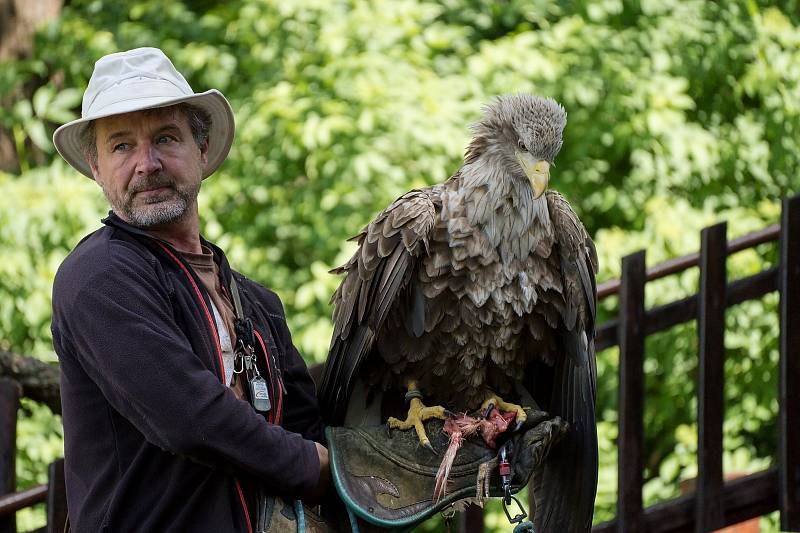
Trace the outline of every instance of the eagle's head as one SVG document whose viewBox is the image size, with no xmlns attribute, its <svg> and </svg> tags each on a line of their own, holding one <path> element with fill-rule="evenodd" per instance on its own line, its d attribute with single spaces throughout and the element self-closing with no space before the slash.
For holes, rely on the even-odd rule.
<svg viewBox="0 0 800 533">
<path fill-rule="evenodd" d="M 499 164 L 504 167 L 502 174 L 529 181 L 533 191 L 533 198 L 539 198 L 546 190 L 549 180 L 549 170 L 562 145 L 562 135 L 566 122 L 566 110 L 553 99 L 524 94 L 512 94 L 498 97 L 484 108 L 483 118 L 472 126 L 474 137 L 467 150 L 466 162 L 469 163 L 487 155 L 494 165 Z"/>
</svg>

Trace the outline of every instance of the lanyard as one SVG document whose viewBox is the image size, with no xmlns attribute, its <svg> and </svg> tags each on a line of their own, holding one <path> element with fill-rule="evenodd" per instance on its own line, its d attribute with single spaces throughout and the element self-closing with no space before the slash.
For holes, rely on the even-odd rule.
<svg viewBox="0 0 800 533">
<path fill-rule="evenodd" d="M 231 276 L 231 294 L 235 309 L 236 317 L 234 326 L 237 338 L 236 346 L 234 355 L 235 359 L 234 372 L 238 373 L 245 372 L 250 396 L 250 401 L 255 410 L 264 413 L 269 412 L 272 408 L 268 385 L 261 375 L 257 367 L 254 352 L 255 336 L 252 322 L 250 318 L 244 318 L 238 286 L 233 276 Z"/>
</svg>

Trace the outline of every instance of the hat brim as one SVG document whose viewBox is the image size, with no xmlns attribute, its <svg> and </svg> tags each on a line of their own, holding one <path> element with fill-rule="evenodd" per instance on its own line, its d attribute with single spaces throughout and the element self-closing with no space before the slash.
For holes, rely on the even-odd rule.
<svg viewBox="0 0 800 533">
<path fill-rule="evenodd" d="M 94 179 L 81 145 L 80 139 L 83 129 L 90 121 L 110 116 L 185 103 L 204 109 L 211 116 L 211 127 L 209 131 L 208 144 L 207 164 L 202 177 L 204 179 L 214 173 L 224 161 L 229 152 L 234 138 L 235 124 L 232 108 L 226 98 L 218 91 L 213 89 L 206 92 L 166 99 L 162 96 L 155 96 L 123 101 L 103 109 L 102 113 L 72 121 L 59 127 L 53 135 L 53 142 L 60 155 L 74 168 L 89 178 Z"/>
</svg>

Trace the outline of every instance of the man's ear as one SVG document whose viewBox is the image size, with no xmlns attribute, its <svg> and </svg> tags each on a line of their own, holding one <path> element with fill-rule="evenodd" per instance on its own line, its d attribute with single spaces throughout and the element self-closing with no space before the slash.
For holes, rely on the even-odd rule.
<svg viewBox="0 0 800 533">
<path fill-rule="evenodd" d="M 199 147 L 201 160 L 204 168 L 208 162 L 208 151 L 209 145 L 207 137 Z"/>
<path fill-rule="evenodd" d="M 99 173 L 96 162 L 93 158 L 87 155 L 85 157 L 90 168 L 92 173 L 93 178 L 96 182 L 100 183 L 98 180 Z"/>
</svg>

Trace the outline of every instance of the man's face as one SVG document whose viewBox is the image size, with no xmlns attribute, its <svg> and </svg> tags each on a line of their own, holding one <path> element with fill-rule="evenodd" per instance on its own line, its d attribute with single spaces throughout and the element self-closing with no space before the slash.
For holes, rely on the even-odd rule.
<svg viewBox="0 0 800 533">
<path fill-rule="evenodd" d="M 98 119 L 95 123 L 97 154 L 97 163 L 89 161 L 94 178 L 101 187 L 114 212 L 127 222 L 140 227 L 158 226 L 177 221 L 189 213 L 196 212 L 196 201 L 207 160 L 207 141 L 199 148 L 193 137 L 186 117 L 177 107 L 134 112 Z"/>
</svg>

